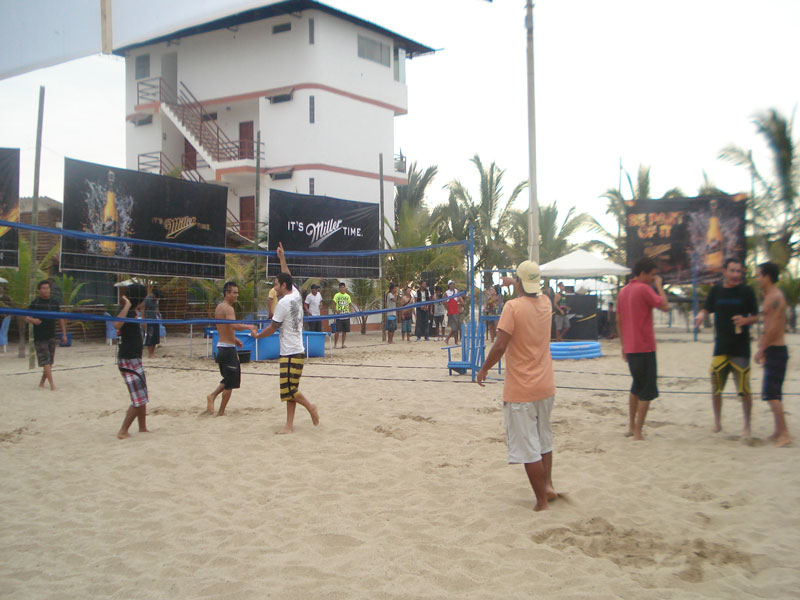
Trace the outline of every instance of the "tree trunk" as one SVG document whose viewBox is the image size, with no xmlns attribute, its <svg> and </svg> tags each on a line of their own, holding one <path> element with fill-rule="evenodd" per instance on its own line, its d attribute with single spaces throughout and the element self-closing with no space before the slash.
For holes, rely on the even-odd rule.
<svg viewBox="0 0 800 600">
<path fill-rule="evenodd" d="M 26 339 L 25 332 L 27 327 L 27 323 L 25 322 L 24 317 L 17 317 L 17 322 L 19 334 L 18 349 L 18 357 L 23 359 L 26 355 Z"/>
</svg>

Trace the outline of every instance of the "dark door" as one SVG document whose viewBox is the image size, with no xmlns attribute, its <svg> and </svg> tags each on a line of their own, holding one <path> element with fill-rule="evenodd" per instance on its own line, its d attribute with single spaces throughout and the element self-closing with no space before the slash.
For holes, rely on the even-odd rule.
<svg viewBox="0 0 800 600">
<path fill-rule="evenodd" d="M 195 170 L 197 167 L 197 153 L 195 149 L 187 139 L 184 139 L 184 145 L 183 168 L 185 170 Z"/>
<path fill-rule="evenodd" d="M 246 159 L 252 159 L 254 156 L 254 123 L 252 120 L 247 122 L 240 122 L 239 127 L 239 158 Z"/>
<path fill-rule="evenodd" d="M 255 196 L 244 196 L 240 198 L 240 234 L 245 237 L 251 240 L 254 240 L 255 232 Z"/>
</svg>

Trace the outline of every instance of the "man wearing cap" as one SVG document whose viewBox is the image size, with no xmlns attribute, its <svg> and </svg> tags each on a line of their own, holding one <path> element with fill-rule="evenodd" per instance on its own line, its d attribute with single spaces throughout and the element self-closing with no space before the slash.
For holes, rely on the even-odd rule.
<svg viewBox="0 0 800 600">
<path fill-rule="evenodd" d="M 541 293 L 539 265 L 532 261 L 524 261 L 517 267 L 515 283 L 519 291 L 518 297 L 505 303 L 498 323 L 496 340 L 476 377 L 477 384 L 483 386 L 489 370 L 505 355 L 506 359 L 506 374 L 503 389 L 504 419 L 506 429 L 508 464 L 523 464 L 528 478 L 536 497 L 535 511 L 547 510 L 549 501 L 558 497 L 552 483 L 552 461 L 553 435 L 550 423 L 550 413 L 555 399 L 555 383 L 549 344 L 552 309 L 550 299 Z"/>
<path fill-rule="evenodd" d="M 322 296 L 320 292 L 320 286 L 316 284 L 312 284 L 310 293 L 306 295 L 303 305 L 304 311 L 307 316 L 319 316 L 321 313 L 321 308 Z M 318 320 L 306 321 L 306 330 L 314 332 L 322 332 L 322 321 Z"/>
<path fill-rule="evenodd" d="M 460 326 L 460 312 L 463 301 L 463 296 L 455 297 L 459 293 L 455 286 L 454 280 L 448 280 L 448 288 L 445 292 L 445 301 L 447 317 L 447 325 L 449 329 L 449 333 L 445 339 L 446 344 L 452 335 L 455 344 L 459 344 Z"/>
</svg>

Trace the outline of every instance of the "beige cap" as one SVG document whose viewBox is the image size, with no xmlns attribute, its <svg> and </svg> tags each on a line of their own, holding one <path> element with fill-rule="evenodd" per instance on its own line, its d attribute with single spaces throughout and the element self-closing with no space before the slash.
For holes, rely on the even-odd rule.
<svg viewBox="0 0 800 600">
<path fill-rule="evenodd" d="M 516 276 L 520 279 L 523 288 L 526 293 L 541 293 L 541 281 L 539 265 L 535 261 L 526 260 L 519 264 L 516 270 Z"/>
</svg>

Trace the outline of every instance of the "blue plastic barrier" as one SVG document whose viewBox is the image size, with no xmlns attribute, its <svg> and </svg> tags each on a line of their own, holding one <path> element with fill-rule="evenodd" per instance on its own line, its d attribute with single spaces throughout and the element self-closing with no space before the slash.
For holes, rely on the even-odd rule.
<svg viewBox="0 0 800 600">
<path fill-rule="evenodd" d="M 551 357 L 555 360 L 578 359 L 598 358 L 602 356 L 601 346 L 599 342 L 591 341 L 586 341 L 582 342 L 550 342 Z"/>
</svg>

